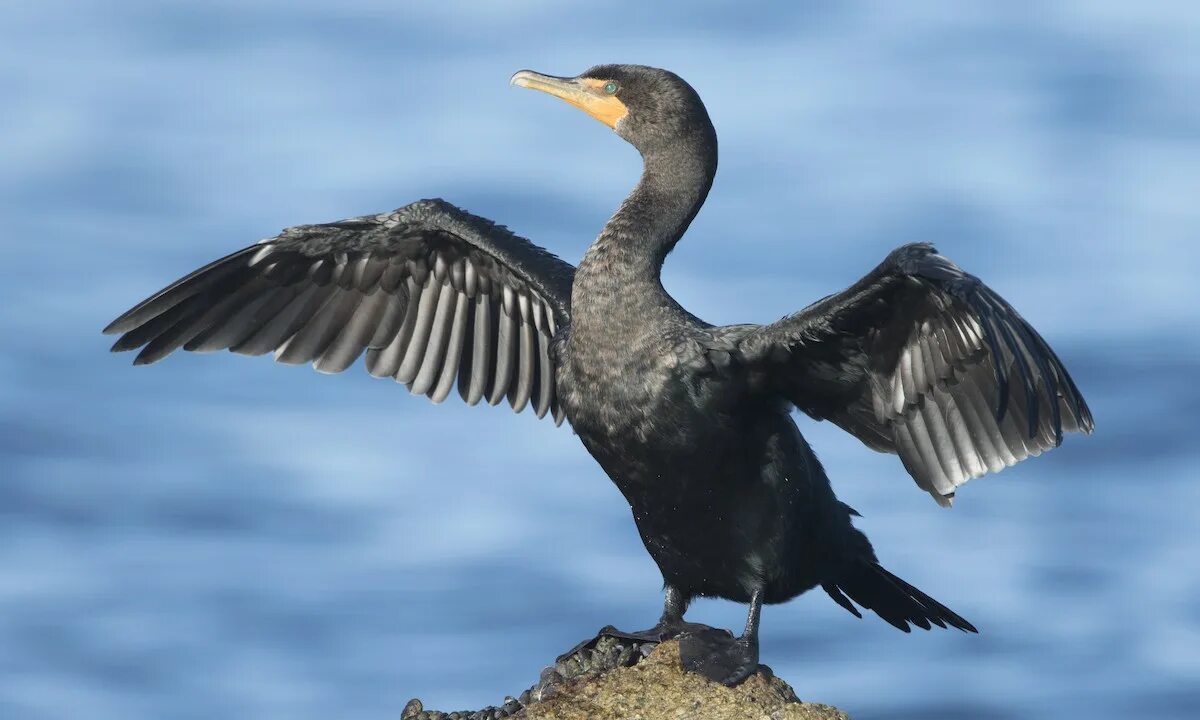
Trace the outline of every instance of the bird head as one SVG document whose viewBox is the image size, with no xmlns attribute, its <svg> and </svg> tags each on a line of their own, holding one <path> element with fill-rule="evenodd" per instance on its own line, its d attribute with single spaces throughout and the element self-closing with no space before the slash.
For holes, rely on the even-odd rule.
<svg viewBox="0 0 1200 720">
<path fill-rule="evenodd" d="M 645 155 L 684 142 L 691 144 L 698 142 L 715 145 L 715 134 L 706 110 L 695 90 L 679 76 L 667 70 L 639 65 L 610 65 L 597 65 L 575 77 L 557 77 L 526 70 L 515 73 L 510 80 L 512 84 L 541 91 L 557 97 L 582 110 L 611 128 Z"/>
</svg>

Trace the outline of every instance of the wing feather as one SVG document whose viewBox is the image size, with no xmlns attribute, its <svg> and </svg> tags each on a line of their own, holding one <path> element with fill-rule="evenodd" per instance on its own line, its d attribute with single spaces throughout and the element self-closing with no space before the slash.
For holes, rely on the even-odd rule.
<svg viewBox="0 0 1200 720">
<path fill-rule="evenodd" d="M 430 397 L 436 403 L 440 403 L 448 396 L 458 376 L 459 364 L 462 353 L 468 318 L 468 305 L 470 301 L 465 292 L 456 292 L 454 319 L 445 351 L 445 355 L 440 375 Z M 462 284 L 458 283 L 461 289 Z"/>
<path fill-rule="evenodd" d="M 538 365 L 535 413 L 538 418 L 543 418 L 551 408 L 554 399 L 553 364 L 550 345 L 552 338 L 546 331 L 546 324 L 543 318 L 546 311 L 545 306 L 539 303 L 535 309 L 535 316 L 536 336 L 538 347 Z"/>
<path fill-rule="evenodd" d="M 425 273 L 421 292 L 417 299 L 417 314 L 411 336 L 405 350 L 404 358 L 395 376 L 396 381 L 405 384 L 412 383 L 420 370 L 422 361 L 429 346 L 429 338 L 436 316 L 441 293 L 439 285 L 431 273 Z"/>
<path fill-rule="evenodd" d="M 973 478 L 999 470 L 1061 444 L 1064 432 L 1091 432 L 1094 423 L 1085 401 L 1056 354 L 1030 325 L 999 295 L 925 244 L 899 247 L 877 268 L 854 285 L 776 323 L 739 334 L 738 346 L 743 362 L 764 372 L 771 388 L 817 419 L 830 419 L 872 447 L 897 453 L 918 485 L 944 505 L 949 505 L 957 487 Z"/>
<path fill-rule="evenodd" d="M 335 289 L 329 286 L 305 285 L 299 286 L 300 290 L 283 308 L 247 337 L 232 348 L 234 352 L 247 355 L 261 355 L 274 351 L 299 330 L 312 315 L 323 306 Z"/>
<path fill-rule="evenodd" d="M 471 406 L 479 402 L 488 386 L 490 371 L 496 356 L 493 342 L 494 336 L 492 314 L 492 300 L 489 295 L 481 293 L 475 297 L 475 315 L 471 363 L 470 379 L 465 400 Z"/>
<path fill-rule="evenodd" d="M 536 365 L 536 359 L 533 335 L 534 331 L 530 315 L 530 308 L 527 296 L 522 295 L 518 297 L 517 307 L 519 340 L 518 345 L 518 358 L 517 381 L 510 389 L 509 400 L 511 407 L 517 412 L 523 411 L 532 396 Z"/>
<path fill-rule="evenodd" d="M 340 289 L 336 284 L 331 286 L 332 294 L 324 305 L 295 334 L 276 349 L 275 356 L 276 361 L 287 364 L 299 364 L 309 362 L 320 356 L 335 338 L 357 309 L 362 297 L 357 291 Z"/>
<path fill-rule="evenodd" d="M 424 395 L 432 388 L 441 371 L 446 347 L 456 308 L 455 296 L 456 292 L 451 284 L 442 273 L 434 273 L 435 283 L 440 286 L 438 290 L 437 307 L 425 345 L 425 351 L 420 360 L 420 368 L 409 390 L 415 394 Z"/>
<path fill-rule="evenodd" d="M 340 373 L 352 364 L 361 355 L 375 333 L 381 327 L 380 323 L 388 305 L 389 296 L 383 293 L 374 293 L 363 298 L 360 290 L 350 290 L 361 298 L 356 310 L 348 318 L 335 339 L 321 354 L 314 363 L 314 368 L 320 372 L 329 373 Z"/>
<path fill-rule="evenodd" d="M 414 330 L 419 312 L 419 299 L 422 291 L 414 277 L 409 276 L 405 280 L 404 290 L 405 306 L 404 315 L 400 327 L 393 338 L 385 348 L 367 351 L 367 370 L 373 377 L 395 377 L 404 359 L 408 344 Z"/>
<path fill-rule="evenodd" d="M 498 325 L 497 340 L 496 368 L 488 400 L 489 404 L 496 405 L 509 391 L 510 383 L 514 370 L 515 359 L 517 354 L 516 337 L 518 333 L 516 319 L 511 312 L 511 308 L 501 301 L 497 314 Z"/>
<path fill-rule="evenodd" d="M 225 349 L 254 356 L 272 352 L 279 363 L 312 363 L 319 372 L 340 373 L 365 353 L 367 371 L 375 377 L 391 377 L 437 403 L 447 398 L 457 381 L 463 399 L 473 405 L 486 397 L 492 405 L 507 396 L 517 412 L 532 404 L 538 417 L 552 412 L 559 423 L 563 414 L 555 399 L 556 360 L 549 348 L 558 328 L 568 326 L 574 268 L 502 227 L 438 200 L 421 201 L 392 212 L 318 225 L 302 225 L 214 261 L 151 296 L 114 320 L 104 332 L 120 334 L 113 351 L 141 349 L 137 364 L 153 363 L 178 349 L 201 352 Z"/>
</svg>

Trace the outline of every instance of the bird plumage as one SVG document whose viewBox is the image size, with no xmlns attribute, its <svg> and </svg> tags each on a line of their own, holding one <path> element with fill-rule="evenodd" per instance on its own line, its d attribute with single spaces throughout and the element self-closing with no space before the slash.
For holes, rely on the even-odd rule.
<svg viewBox="0 0 1200 720">
<path fill-rule="evenodd" d="M 769 375 L 773 387 L 811 417 L 834 422 L 876 450 L 898 454 L 917 484 L 942 505 L 949 505 L 958 486 L 1061 444 L 1064 432 L 1090 432 L 1094 424 L 1088 406 L 1056 355 L 1038 333 L 997 293 L 926 244 L 912 244 L 894 250 L 875 270 L 850 287 L 778 322 L 748 331 L 737 345 L 743 361 Z"/>
<path fill-rule="evenodd" d="M 341 373 L 365 352 L 367 371 L 377 377 L 389 377 L 440 403 L 456 384 L 467 403 L 508 401 L 518 413 L 531 402 L 539 418 L 552 410 L 560 423 L 563 417 L 556 399 L 551 343 L 558 328 L 568 323 L 573 267 L 503 228 L 439 200 L 425 200 L 388 213 L 323 224 L 297 226 L 211 263 L 165 288 L 116 319 L 105 331 L 122 334 L 113 350 L 143 348 L 135 363 L 153 363 L 180 348 L 200 352 L 227 349 L 252 356 L 273 352 L 277 361 L 292 364 L 311 362 L 318 371 Z"/>
<path fill-rule="evenodd" d="M 367 370 L 441 402 L 455 385 L 468 404 L 485 400 L 566 419 L 629 502 L 636 525 L 668 588 L 663 616 L 654 628 L 627 636 L 656 639 L 692 629 L 682 614 L 694 596 L 717 596 L 751 604 L 746 632 L 737 640 L 690 633 L 683 647 L 684 664 L 715 679 L 736 683 L 757 665 L 758 609 L 821 586 L 839 606 L 860 617 L 862 606 L 897 627 L 976 629 L 969 622 L 881 566 L 870 543 L 851 521 L 858 514 L 836 498 L 824 470 L 790 415 L 791 408 L 837 424 L 876 450 L 896 453 L 919 486 L 947 505 L 960 484 L 1061 444 L 1064 433 L 1093 429 L 1087 405 L 1059 359 L 1037 332 L 998 294 L 925 244 L 903 246 L 853 286 L 769 325 L 710 326 L 679 305 L 661 285 L 661 266 L 703 204 L 717 169 L 717 140 L 707 113 L 695 90 L 673 73 L 643 66 L 605 65 L 568 79 L 521 71 L 513 82 L 556 95 L 603 121 L 638 149 L 645 161 L 641 180 L 592 245 L 577 269 L 501 227 L 439 200 L 423 201 L 386 214 L 294 228 L 216 261 L 169 286 L 116 319 L 105 331 L 122 333 L 113 350 L 142 349 L 135 363 L 156 362 L 175 350 L 275 353 L 276 360 L 339 373 L 365 353 Z"/>
</svg>

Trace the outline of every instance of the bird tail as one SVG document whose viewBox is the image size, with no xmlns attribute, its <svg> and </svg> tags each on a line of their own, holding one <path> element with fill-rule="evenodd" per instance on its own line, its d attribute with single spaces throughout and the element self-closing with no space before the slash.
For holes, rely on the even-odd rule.
<svg viewBox="0 0 1200 720">
<path fill-rule="evenodd" d="M 842 566 L 835 580 L 823 582 L 822 587 L 834 601 L 856 616 L 863 617 L 853 603 L 873 611 L 890 624 L 905 632 L 911 632 L 910 623 L 929 631 L 934 624 L 944 629 L 948 626 L 974 633 L 979 632 L 971 623 L 915 587 L 885 569 L 872 559 L 862 559 L 849 562 Z"/>
</svg>

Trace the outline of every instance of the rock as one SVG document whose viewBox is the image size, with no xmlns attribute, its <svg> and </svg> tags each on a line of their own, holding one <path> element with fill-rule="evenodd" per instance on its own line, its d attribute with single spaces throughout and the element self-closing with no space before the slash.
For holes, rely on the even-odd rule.
<svg viewBox="0 0 1200 720">
<path fill-rule="evenodd" d="M 680 666 L 678 641 L 669 641 L 661 644 L 631 646 L 607 637 L 592 651 L 584 651 L 578 663 L 574 657 L 560 669 L 548 668 L 537 684 L 515 701 L 510 700 L 501 707 L 453 714 L 462 718 L 512 718 L 520 720 L 848 720 L 848 715 L 830 706 L 800 702 L 791 688 L 762 665 L 756 674 L 732 689 L 692 673 L 685 673 Z M 401 720 L 444 720 L 449 714 L 427 710 L 415 699 L 406 706 Z"/>
</svg>

